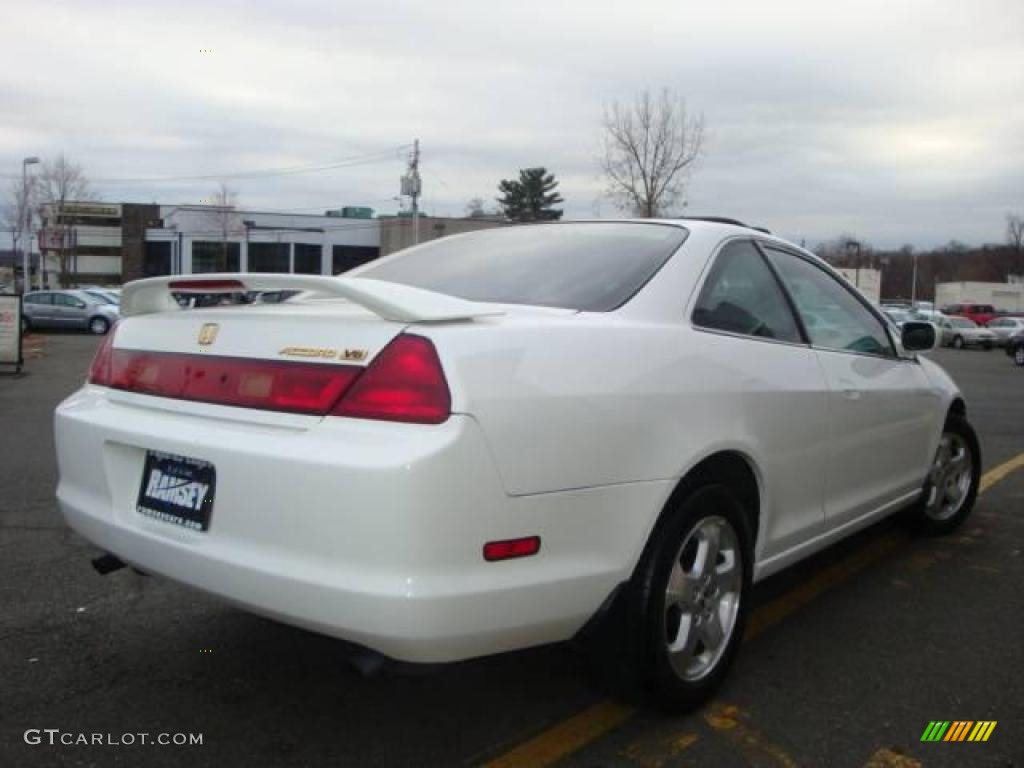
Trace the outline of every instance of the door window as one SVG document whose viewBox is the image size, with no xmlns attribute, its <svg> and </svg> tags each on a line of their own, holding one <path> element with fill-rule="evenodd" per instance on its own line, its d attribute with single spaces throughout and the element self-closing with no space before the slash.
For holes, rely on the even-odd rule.
<svg viewBox="0 0 1024 768">
<path fill-rule="evenodd" d="M 895 351 L 883 324 L 851 291 L 825 270 L 803 258 L 774 248 L 765 247 L 768 257 L 779 273 L 796 306 L 812 344 L 823 348 L 893 357 Z"/>
<path fill-rule="evenodd" d="M 65 307 L 78 307 L 81 302 L 79 299 L 67 294 L 54 294 L 54 304 Z"/>
<path fill-rule="evenodd" d="M 694 324 L 700 327 L 757 337 L 796 343 L 802 342 L 798 327 L 779 284 L 761 255 L 750 241 L 736 241 L 725 246 L 718 255 L 703 288 L 692 317 Z"/>
</svg>

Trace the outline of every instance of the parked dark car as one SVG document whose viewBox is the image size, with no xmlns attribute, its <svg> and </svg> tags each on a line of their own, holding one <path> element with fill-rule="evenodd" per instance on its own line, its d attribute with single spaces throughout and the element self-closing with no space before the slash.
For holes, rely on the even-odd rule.
<svg viewBox="0 0 1024 768">
<path fill-rule="evenodd" d="M 1024 331 L 1015 334 L 1007 340 L 1005 349 L 1007 354 L 1012 357 L 1016 365 L 1020 366 L 1024 366 Z"/>
</svg>

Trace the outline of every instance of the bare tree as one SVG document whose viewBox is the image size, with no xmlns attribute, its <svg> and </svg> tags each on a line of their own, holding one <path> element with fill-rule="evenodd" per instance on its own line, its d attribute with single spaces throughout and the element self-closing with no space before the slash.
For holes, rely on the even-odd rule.
<svg viewBox="0 0 1024 768">
<path fill-rule="evenodd" d="M 68 264 L 70 256 L 70 237 L 71 227 L 64 214 L 67 203 L 75 201 L 88 201 L 96 198 L 82 167 L 61 153 L 55 158 L 44 162 L 35 184 L 34 203 L 46 211 L 50 230 L 57 231 L 59 274 L 59 282 L 62 287 L 68 287 Z"/>
<path fill-rule="evenodd" d="M 11 233 L 13 253 L 17 254 L 19 250 L 19 243 L 28 243 L 28 235 L 31 231 L 30 217 L 32 213 L 32 205 L 34 186 L 34 177 L 28 177 L 25 183 L 20 179 L 12 179 L 9 185 L 7 194 L 3 202 L 0 206 L 0 226 Z M 16 274 L 17 266 L 12 263 L 12 274 Z"/>
<path fill-rule="evenodd" d="M 1006 232 L 1008 244 L 1014 249 L 1015 257 L 1015 268 L 1020 279 L 1024 282 L 1024 215 L 1008 212 L 1006 216 L 1007 226 Z"/>
<path fill-rule="evenodd" d="M 485 203 L 484 199 L 481 197 L 473 197 L 468 200 L 465 209 L 466 218 L 482 218 L 488 215 L 484 207 Z"/>
<path fill-rule="evenodd" d="M 233 237 L 244 234 L 244 226 L 241 216 L 237 210 L 238 198 L 237 191 L 232 189 L 224 182 L 220 182 L 212 194 L 210 200 L 211 206 L 206 215 L 207 225 L 214 231 L 221 245 L 221 252 L 217 271 L 228 271 L 228 259 L 229 243 Z"/>
<path fill-rule="evenodd" d="M 685 204 L 685 192 L 688 179 L 703 152 L 705 131 L 703 115 L 691 116 L 683 99 L 663 89 L 656 98 L 647 89 L 639 93 L 632 104 L 613 103 L 605 109 L 603 121 L 603 147 L 602 170 L 608 184 L 608 193 L 621 208 L 641 217 L 654 217 L 667 214 Z"/>
</svg>

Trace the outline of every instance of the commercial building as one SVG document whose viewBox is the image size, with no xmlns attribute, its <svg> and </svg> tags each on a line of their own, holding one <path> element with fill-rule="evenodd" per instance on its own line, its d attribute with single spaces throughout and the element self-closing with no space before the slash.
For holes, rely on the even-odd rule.
<svg viewBox="0 0 1024 768">
<path fill-rule="evenodd" d="M 272 272 L 333 275 L 415 243 L 412 218 L 406 216 L 373 218 L 371 209 L 349 207 L 319 215 L 266 211 L 253 211 L 207 205 L 166 205 L 127 203 L 68 202 L 58 210 L 45 206 L 39 239 L 48 284 L 55 286 L 63 255 L 71 284 L 117 284 L 148 276 L 229 271 Z M 423 242 L 450 234 L 503 225 L 503 220 L 491 218 L 442 218 L 421 216 L 418 220 L 418 242 Z"/>
<path fill-rule="evenodd" d="M 836 268 L 850 283 L 855 285 L 865 297 L 877 304 L 880 300 L 881 286 L 881 270 L 870 268 Z"/>
<path fill-rule="evenodd" d="M 994 306 L 998 311 L 1024 311 L 1024 283 L 1017 281 L 1005 283 L 985 282 L 968 282 L 937 283 L 935 287 L 935 303 L 939 308 L 953 304 L 986 304 Z"/>
</svg>

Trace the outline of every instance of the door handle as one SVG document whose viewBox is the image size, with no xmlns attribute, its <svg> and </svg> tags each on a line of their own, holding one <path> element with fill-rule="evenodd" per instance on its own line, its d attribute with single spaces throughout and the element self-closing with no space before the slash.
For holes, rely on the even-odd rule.
<svg viewBox="0 0 1024 768">
<path fill-rule="evenodd" d="M 859 389 L 851 382 L 847 380 L 841 380 L 839 384 L 842 394 L 846 399 L 853 400 L 859 400 L 862 394 L 860 389 Z"/>
</svg>

